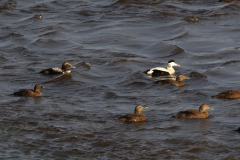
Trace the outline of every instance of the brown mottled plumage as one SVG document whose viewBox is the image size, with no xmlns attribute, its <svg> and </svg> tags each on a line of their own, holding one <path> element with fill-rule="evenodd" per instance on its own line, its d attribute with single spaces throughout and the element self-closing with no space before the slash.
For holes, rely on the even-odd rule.
<svg viewBox="0 0 240 160">
<path fill-rule="evenodd" d="M 220 93 L 217 95 L 216 95 L 212 97 L 222 98 L 233 99 L 240 98 L 240 91 L 234 90 L 230 90 L 228 91 L 227 91 Z"/>
<path fill-rule="evenodd" d="M 149 107 L 139 106 L 141 105 L 137 106 L 136 105 L 134 113 L 136 114 L 128 114 L 117 119 L 117 120 L 124 121 L 132 122 L 133 121 L 135 122 L 144 121 L 146 120 L 146 116 L 140 112 L 142 111 L 142 110 L 147 108 Z"/>
<path fill-rule="evenodd" d="M 199 108 L 199 112 L 198 110 L 193 110 L 181 111 L 176 115 L 173 117 L 180 118 L 205 118 L 209 117 L 208 111 L 207 113 L 205 110 L 209 109 L 213 110 L 214 109 L 210 107 L 206 104 L 202 104 Z"/>
<path fill-rule="evenodd" d="M 53 68 L 46 69 L 41 71 L 40 73 L 49 74 L 58 74 L 69 73 L 72 71 L 68 69 L 71 68 L 76 68 L 73 66 L 68 62 L 64 62 L 62 65 L 62 68 L 57 67 Z"/>
<path fill-rule="evenodd" d="M 161 84 L 170 84 L 175 85 L 181 87 L 179 86 L 184 86 L 185 85 L 183 81 L 185 79 L 190 79 L 190 78 L 185 76 L 181 74 L 179 74 L 176 79 L 177 80 L 163 80 L 157 81 L 154 83 Z"/>
<path fill-rule="evenodd" d="M 17 92 L 13 93 L 14 95 L 19 96 L 24 96 L 33 97 L 37 97 L 42 96 L 42 93 L 40 91 L 41 88 L 45 88 L 43 87 L 39 84 L 36 84 L 34 88 L 34 90 L 29 90 L 27 89 L 21 90 Z"/>
</svg>

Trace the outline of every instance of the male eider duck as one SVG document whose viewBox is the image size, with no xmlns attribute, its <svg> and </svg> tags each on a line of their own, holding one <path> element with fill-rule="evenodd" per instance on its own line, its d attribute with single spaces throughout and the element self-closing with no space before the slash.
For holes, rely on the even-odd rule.
<svg viewBox="0 0 240 160">
<path fill-rule="evenodd" d="M 36 84 L 34 88 L 34 90 L 24 89 L 14 93 L 13 94 L 17 96 L 21 96 L 34 97 L 38 97 L 42 96 L 42 92 L 41 94 L 40 89 L 45 88 L 39 84 Z"/>
<path fill-rule="evenodd" d="M 193 110 L 181 111 L 176 115 L 172 117 L 181 118 L 205 118 L 209 117 L 208 111 L 207 113 L 205 110 L 209 109 L 213 110 L 214 109 L 210 107 L 206 104 L 202 104 L 199 109 L 199 111 L 197 110 Z"/>
<path fill-rule="evenodd" d="M 62 64 L 62 68 L 57 67 L 46 69 L 41 71 L 40 73 L 49 74 L 60 74 L 67 73 L 71 73 L 71 69 L 70 71 L 69 68 L 76 68 L 73 66 L 68 62 L 65 62 Z"/>
<path fill-rule="evenodd" d="M 234 90 L 228 90 L 230 91 L 226 91 L 218 94 L 214 96 L 211 97 L 223 98 L 232 99 L 240 98 L 240 91 Z"/>
<path fill-rule="evenodd" d="M 181 74 L 179 74 L 176 79 L 177 80 L 160 80 L 155 82 L 155 83 L 160 84 L 170 84 L 175 85 L 180 87 L 185 85 L 183 81 L 185 79 L 190 79 L 190 78 L 185 76 Z"/>
<path fill-rule="evenodd" d="M 129 122 L 137 122 L 144 121 L 146 120 L 146 116 L 140 112 L 142 111 L 142 110 L 147 108 L 149 107 L 146 107 L 138 105 L 138 106 L 135 107 L 135 111 L 133 112 L 136 114 L 128 114 L 117 119 L 117 120 Z"/>
<path fill-rule="evenodd" d="M 160 76 L 171 75 L 175 73 L 175 71 L 173 67 L 174 66 L 181 66 L 173 60 L 169 60 L 171 61 L 168 61 L 167 69 L 160 67 L 153 68 L 144 72 L 144 73 L 152 76 L 153 77 Z"/>
</svg>

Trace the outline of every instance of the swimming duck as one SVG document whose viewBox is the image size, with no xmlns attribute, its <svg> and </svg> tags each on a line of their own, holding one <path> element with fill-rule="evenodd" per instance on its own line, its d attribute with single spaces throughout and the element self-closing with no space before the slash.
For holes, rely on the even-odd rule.
<svg viewBox="0 0 240 160">
<path fill-rule="evenodd" d="M 144 73 L 153 76 L 151 77 L 161 76 L 170 75 L 175 73 L 175 71 L 173 67 L 174 66 L 181 66 L 173 60 L 169 60 L 171 61 L 168 61 L 167 69 L 160 67 L 153 68 L 146 71 Z"/>
<path fill-rule="evenodd" d="M 183 81 L 185 79 L 190 79 L 190 78 L 185 76 L 181 74 L 179 74 L 176 78 L 176 80 L 160 80 L 155 82 L 155 83 L 160 84 L 170 84 L 175 85 L 181 87 L 179 86 L 184 86 L 185 85 Z"/>
<path fill-rule="evenodd" d="M 199 108 L 199 112 L 198 110 L 193 110 L 181 111 L 176 115 L 172 117 L 181 118 L 205 118 L 209 117 L 209 116 L 208 112 L 204 111 L 208 109 L 212 110 L 214 109 L 210 107 L 206 104 L 202 104 Z"/>
<path fill-rule="evenodd" d="M 135 122 L 144 121 L 146 120 L 146 116 L 140 112 L 143 111 L 141 110 L 148 108 L 148 107 L 138 105 L 138 106 L 135 107 L 135 111 L 133 112 L 136 114 L 128 114 L 117 119 L 118 120 L 122 121 L 133 122 L 133 121 Z"/>
<path fill-rule="evenodd" d="M 228 90 L 230 91 L 226 91 L 218 94 L 214 96 L 211 97 L 223 98 L 232 99 L 240 98 L 240 91 L 234 90 Z"/>
<path fill-rule="evenodd" d="M 13 94 L 17 96 L 21 96 L 34 97 L 38 97 L 42 96 L 42 92 L 41 94 L 40 89 L 45 88 L 39 84 L 36 84 L 34 88 L 34 90 L 24 89 L 14 93 Z"/>
<path fill-rule="evenodd" d="M 57 67 L 46 69 L 41 71 L 40 73 L 49 74 L 60 74 L 67 73 L 71 73 L 71 69 L 70 71 L 69 68 L 76 68 L 73 66 L 68 62 L 65 62 L 62 64 L 62 68 Z"/>
<path fill-rule="evenodd" d="M 240 132 L 240 126 L 236 131 Z"/>
</svg>

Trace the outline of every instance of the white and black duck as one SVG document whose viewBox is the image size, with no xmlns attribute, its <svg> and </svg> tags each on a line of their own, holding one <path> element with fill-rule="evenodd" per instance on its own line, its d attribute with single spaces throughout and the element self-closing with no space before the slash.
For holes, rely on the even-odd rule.
<svg viewBox="0 0 240 160">
<path fill-rule="evenodd" d="M 156 67 L 148 70 L 143 73 L 153 76 L 151 77 L 162 76 L 171 75 L 175 73 L 175 71 L 173 67 L 174 66 L 180 66 L 178 63 L 173 60 L 169 60 L 171 61 L 168 61 L 167 68 L 160 67 Z"/>
</svg>

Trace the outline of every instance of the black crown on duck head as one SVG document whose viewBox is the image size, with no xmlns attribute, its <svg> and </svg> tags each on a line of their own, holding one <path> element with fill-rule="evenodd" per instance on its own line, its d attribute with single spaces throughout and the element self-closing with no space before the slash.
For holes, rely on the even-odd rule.
<svg viewBox="0 0 240 160">
<path fill-rule="evenodd" d="M 168 63 L 175 62 L 174 60 L 169 60 Z"/>
</svg>

